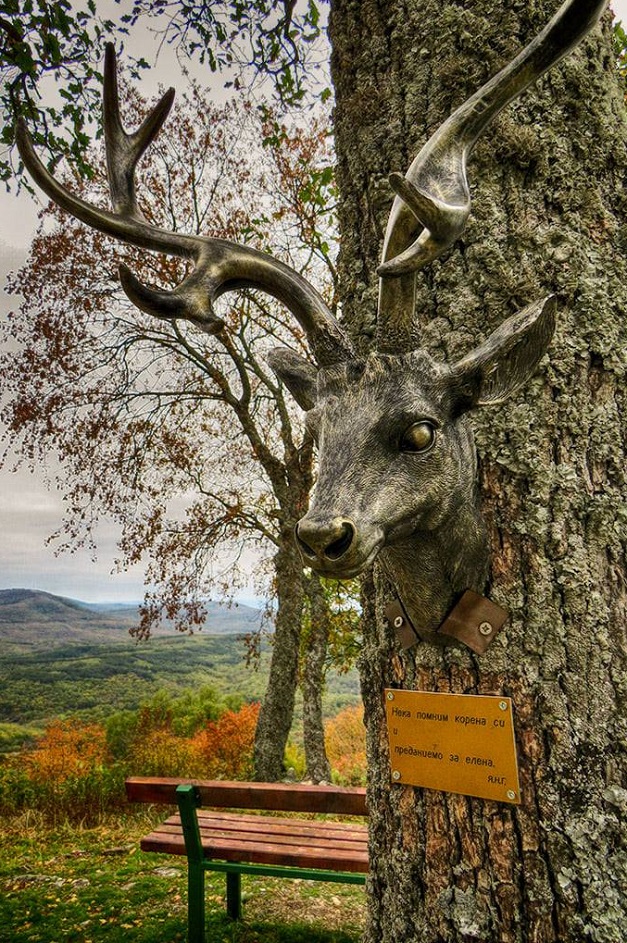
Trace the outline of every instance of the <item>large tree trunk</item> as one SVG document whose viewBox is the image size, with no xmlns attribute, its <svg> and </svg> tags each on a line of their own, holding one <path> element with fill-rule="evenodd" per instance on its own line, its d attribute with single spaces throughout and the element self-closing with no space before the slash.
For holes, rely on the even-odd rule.
<svg viewBox="0 0 627 943">
<path fill-rule="evenodd" d="M 282 779 L 284 772 L 284 753 L 293 718 L 295 695 L 298 683 L 298 667 L 304 595 L 304 578 L 301 560 L 290 533 L 285 546 L 278 551 L 274 558 L 277 610 L 269 679 L 256 730 L 254 753 L 255 778 L 259 781 L 276 781 Z"/>
<path fill-rule="evenodd" d="M 627 672 L 625 550 L 627 486 L 625 473 L 627 308 L 626 137 L 624 105 L 615 75 L 608 17 L 603 27 L 496 121 L 472 159 L 473 215 L 462 244 L 417 280 L 424 346 L 445 358 L 461 356 L 519 306 L 554 291 L 560 302 L 559 326 L 547 367 L 512 404 L 476 416 L 484 510 L 492 538 L 492 571 L 488 594 L 512 613 L 508 625 L 485 655 L 421 645 L 399 654 L 381 611 L 386 590 L 376 572 L 366 599 L 362 683 L 368 733 L 372 866 L 367 943 L 467 943 L 471 940 L 493 943 L 623 943 L 627 921 L 627 848 L 623 822 L 627 811 Z M 391 170 L 405 171 L 422 143 L 446 115 L 518 51 L 555 11 L 559 0 L 468 0 L 464 4 L 425 0 L 358 3 L 334 0 L 331 13 L 342 246 L 343 309 L 364 349 L 371 341 L 376 303 L 375 269 L 391 194 L 384 180 Z M 523 802 L 519 807 L 391 784 L 382 692 L 385 685 L 449 692 L 503 694 L 513 697 Z"/>
<path fill-rule="evenodd" d="M 331 770 L 326 753 L 323 721 L 322 698 L 325 681 L 325 667 L 328 649 L 330 613 L 322 584 L 318 576 L 312 572 L 307 585 L 307 592 L 309 600 L 310 622 L 302 657 L 301 684 L 303 699 L 303 737 L 306 765 L 306 779 L 316 783 L 331 781 Z"/>
</svg>

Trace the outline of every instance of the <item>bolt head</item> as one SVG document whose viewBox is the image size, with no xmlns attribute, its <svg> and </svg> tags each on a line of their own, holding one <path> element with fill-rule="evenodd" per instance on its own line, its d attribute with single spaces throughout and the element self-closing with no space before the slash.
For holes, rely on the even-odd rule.
<svg viewBox="0 0 627 943">
<path fill-rule="evenodd" d="M 514 790 L 508 790 L 507 793 L 507 798 L 511 800 L 515 800 L 516 798 L 516 794 Z"/>
<path fill-rule="evenodd" d="M 397 616 L 394 620 L 394 628 L 399 629 L 403 626 L 404 622 L 404 620 L 401 616 Z"/>
<path fill-rule="evenodd" d="M 401 779 L 401 774 L 398 770 L 394 770 L 392 773 L 392 780 L 397 781 Z"/>
<path fill-rule="evenodd" d="M 499 703 L 499 707 L 502 711 L 506 711 L 508 707 L 508 705 L 506 701 L 500 701 Z"/>
<path fill-rule="evenodd" d="M 387 694 L 387 700 L 390 701 L 394 700 L 394 695 L 392 691 L 389 691 Z"/>
<path fill-rule="evenodd" d="M 491 623 L 485 621 L 479 624 L 479 631 L 483 636 L 487 636 L 491 635 L 493 631 L 493 627 Z"/>
</svg>

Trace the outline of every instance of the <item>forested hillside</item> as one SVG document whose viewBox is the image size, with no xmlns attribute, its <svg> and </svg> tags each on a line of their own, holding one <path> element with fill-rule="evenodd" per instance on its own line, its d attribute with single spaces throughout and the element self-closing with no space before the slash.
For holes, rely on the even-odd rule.
<svg viewBox="0 0 627 943">
<path fill-rule="evenodd" d="M 267 683 L 271 636 L 263 639 L 257 664 L 247 665 L 245 635 L 259 629 L 260 612 L 245 606 L 228 608 L 209 603 L 206 626 L 193 636 L 183 635 L 166 626 L 147 642 L 136 642 L 127 631 L 136 621 L 137 607 L 111 608 L 97 607 L 31 590 L 0 590 L 0 751 L 11 751 L 39 733 L 51 719 L 77 716 L 84 720 L 105 720 L 117 711 L 134 710 L 161 691 L 174 695 L 211 686 L 222 698 L 230 696 L 248 701 L 262 699 Z M 330 671 L 325 699 L 325 713 L 331 717 L 344 707 L 360 701 L 355 672 L 340 676 Z"/>
</svg>

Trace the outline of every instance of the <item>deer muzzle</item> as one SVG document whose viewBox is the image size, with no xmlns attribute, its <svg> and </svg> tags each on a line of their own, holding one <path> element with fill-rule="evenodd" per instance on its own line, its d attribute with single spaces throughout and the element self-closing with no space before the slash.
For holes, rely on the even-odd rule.
<svg viewBox="0 0 627 943">
<path fill-rule="evenodd" d="M 373 540 L 364 540 L 355 523 L 350 518 L 340 517 L 322 518 L 309 515 L 300 520 L 295 529 L 297 544 L 305 564 L 325 575 L 341 578 L 349 578 L 358 574 L 370 563 L 378 551 L 381 541 L 378 534 L 373 536 Z"/>
</svg>

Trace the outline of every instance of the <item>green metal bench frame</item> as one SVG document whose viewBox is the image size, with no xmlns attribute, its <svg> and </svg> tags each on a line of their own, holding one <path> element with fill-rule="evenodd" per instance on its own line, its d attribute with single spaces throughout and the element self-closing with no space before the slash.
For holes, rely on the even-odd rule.
<svg viewBox="0 0 627 943">
<path fill-rule="evenodd" d="M 241 890 L 241 874 L 261 875 L 354 884 L 365 884 L 366 874 L 273 865 L 217 861 L 204 857 L 198 819 L 196 810 L 202 805 L 199 790 L 193 785 L 183 784 L 175 789 L 182 826 L 188 864 L 188 943 L 205 943 L 205 894 L 204 879 L 206 871 L 223 872 L 226 876 L 227 913 L 234 920 L 240 919 L 242 915 Z"/>
</svg>

